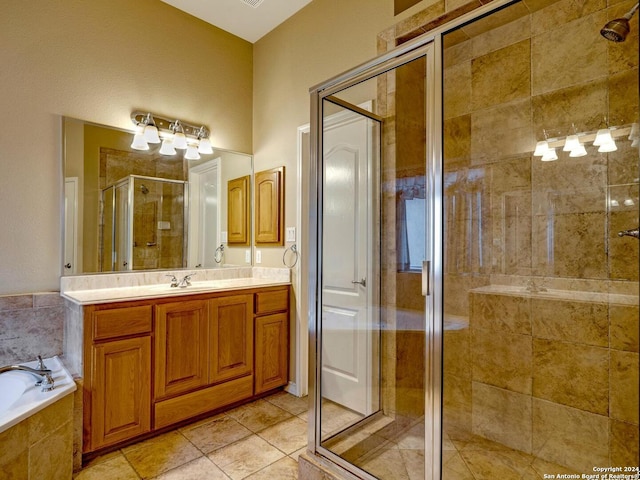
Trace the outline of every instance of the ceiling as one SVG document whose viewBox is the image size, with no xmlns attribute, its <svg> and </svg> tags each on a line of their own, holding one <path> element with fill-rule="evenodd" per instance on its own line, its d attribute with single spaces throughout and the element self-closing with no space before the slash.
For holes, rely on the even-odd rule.
<svg viewBox="0 0 640 480">
<path fill-rule="evenodd" d="M 250 42 L 253 43 L 269 32 L 313 0 L 162 0 L 162 1 Z"/>
</svg>

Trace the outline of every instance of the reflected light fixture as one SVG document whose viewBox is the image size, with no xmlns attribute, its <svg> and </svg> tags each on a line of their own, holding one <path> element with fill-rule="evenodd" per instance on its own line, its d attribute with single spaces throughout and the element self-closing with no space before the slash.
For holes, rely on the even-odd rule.
<svg viewBox="0 0 640 480">
<path fill-rule="evenodd" d="M 550 161 L 554 161 L 558 159 L 555 148 L 548 148 L 546 152 L 542 155 L 541 161 L 546 161 L 544 162 Z"/>
<path fill-rule="evenodd" d="M 158 144 L 163 142 L 158 152 L 162 155 L 176 155 L 176 149 L 188 150 L 185 154 L 185 159 L 199 159 L 201 154 L 212 154 L 213 150 L 210 139 L 210 131 L 205 125 L 198 126 L 176 119 L 172 119 L 148 112 L 134 111 L 131 115 L 131 120 L 137 128 L 131 147 L 137 150 L 149 150 L 149 144 Z"/>
<path fill-rule="evenodd" d="M 194 144 L 188 144 L 186 150 L 185 156 L 184 158 L 188 160 L 196 160 L 200 159 L 200 155 L 197 148 Z"/>
</svg>

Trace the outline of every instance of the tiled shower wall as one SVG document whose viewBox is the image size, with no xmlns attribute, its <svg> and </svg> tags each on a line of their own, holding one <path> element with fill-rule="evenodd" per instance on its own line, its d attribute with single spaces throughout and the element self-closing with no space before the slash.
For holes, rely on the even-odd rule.
<svg viewBox="0 0 640 480">
<path fill-rule="evenodd" d="M 63 348 L 64 303 L 58 292 L 0 296 L 0 366 L 22 362 L 33 361 L 38 354 L 45 358 L 62 354 Z"/>
</svg>

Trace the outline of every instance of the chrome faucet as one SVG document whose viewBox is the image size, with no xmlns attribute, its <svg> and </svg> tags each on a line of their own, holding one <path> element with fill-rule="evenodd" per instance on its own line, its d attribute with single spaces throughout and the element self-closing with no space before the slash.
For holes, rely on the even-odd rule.
<svg viewBox="0 0 640 480">
<path fill-rule="evenodd" d="M 41 387 L 42 392 L 51 391 L 54 387 L 54 381 L 52 376 L 52 372 L 50 369 L 42 368 L 33 368 L 21 365 L 10 365 L 8 366 L 0 367 L 0 374 L 12 371 L 22 371 L 30 374 L 36 377 L 39 380 L 34 384 Z M 38 366 L 44 365 L 40 356 L 38 356 L 39 362 Z"/>
<path fill-rule="evenodd" d="M 174 274 L 168 274 L 164 276 L 172 277 L 171 278 L 170 288 L 174 288 L 178 287 L 178 281 Z"/>
<path fill-rule="evenodd" d="M 191 286 L 191 277 L 196 274 L 195 272 L 184 276 L 180 281 L 178 285 L 179 288 L 185 288 L 189 286 Z"/>
</svg>

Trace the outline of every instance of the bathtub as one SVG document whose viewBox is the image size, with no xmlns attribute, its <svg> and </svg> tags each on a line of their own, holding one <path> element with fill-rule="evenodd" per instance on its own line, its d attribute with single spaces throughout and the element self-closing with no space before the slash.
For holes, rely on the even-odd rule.
<svg viewBox="0 0 640 480">
<path fill-rule="evenodd" d="M 40 386 L 35 386 L 36 378 L 32 375 L 25 372 L 13 371 L 0 374 L 0 433 L 19 423 L 76 390 L 75 382 L 58 357 L 44 359 L 45 366 L 51 370 L 54 381 L 54 389 L 43 393 Z M 35 368 L 37 361 L 21 364 Z"/>
</svg>

